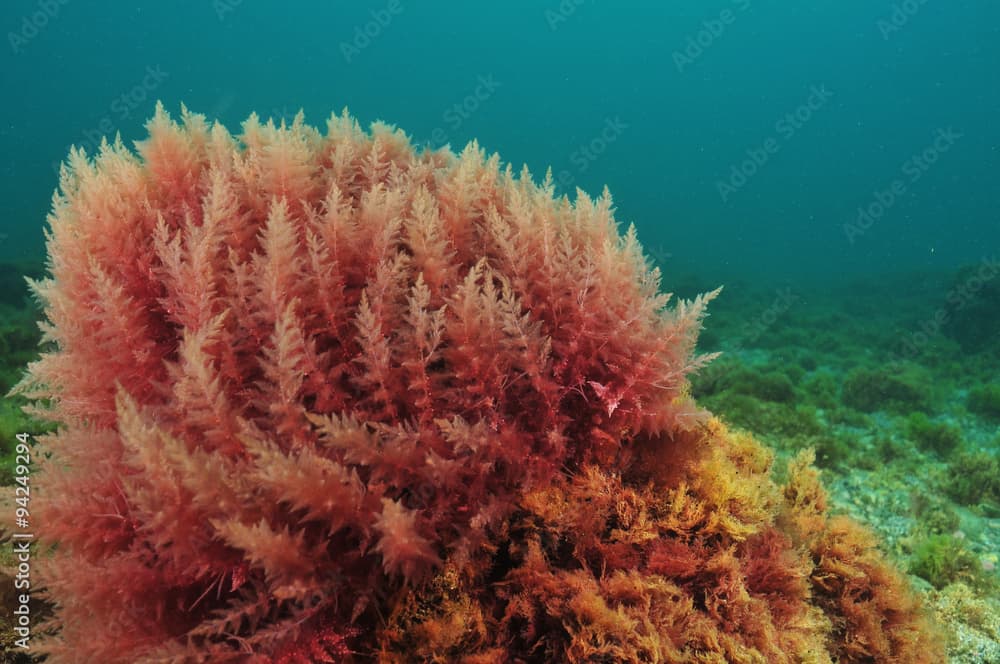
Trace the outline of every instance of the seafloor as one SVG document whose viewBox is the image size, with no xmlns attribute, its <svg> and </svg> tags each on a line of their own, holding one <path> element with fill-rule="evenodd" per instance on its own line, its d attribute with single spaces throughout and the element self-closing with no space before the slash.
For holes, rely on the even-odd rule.
<svg viewBox="0 0 1000 664">
<path fill-rule="evenodd" d="M 845 512 L 876 530 L 886 551 L 910 577 L 946 634 L 951 662 L 1000 663 L 1000 577 L 997 570 L 1000 539 L 1000 280 L 994 260 L 985 260 L 958 270 L 882 276 L 835 288 L 809 287 L 786 282 L 765 286 L 732 282 L 713 304 L 700 345 L 705 350 L 721 350 L 724 355 L 692 381 L 697 401 L 735 426 L 750 430 L 784 457 L 806 447 L 814 448 L 835 511 Z M 682 288 L 684 296 L 708 286 L 693 280 Z"/>
<path fill-rule="evenodd" d="M 814 448 L 835 508 L 869 524 L 882 538 L 886 552 L 909 574 L 947 636 L 951 662 L 1000 663 L 1000 575 L 997 570 L 1000 536 L 1000 278 L 994 264 L 986 261 L 954 271 L 887 276 L 831 289 L 783 282 L 767 286 L 732 281 L 712 307 L 700 345 L 703 351 L 723 351 L 723 355 L 693 380 L 695 398 L 734 426 L 750 430 L 784 457 L 806 447 Z M 36 351 L 39 334 L 35 324 L 36 314 L 19 275 L 41 273 L 40 264 L 0 264 L 0 386 L 5 394 Z M 39 429 L 21 414 L 14 399 L 0 401 L 0 484 L 11 484 L 15 434 Z M 10 546 L 2 546 L 0 557 L 0 606 L 12 606 Z M 717 284 L 669 274 L 666 283 L 684 297 L 714 288 Z M 0 613 L 0 664 L 29 660 L 10 654 L 12 635 L 7 614 Z"/>
</svg>

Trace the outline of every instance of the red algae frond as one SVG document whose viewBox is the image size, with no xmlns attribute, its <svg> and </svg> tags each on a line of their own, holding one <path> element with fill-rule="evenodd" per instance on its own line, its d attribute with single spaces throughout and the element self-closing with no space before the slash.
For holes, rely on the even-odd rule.
<svg viewBox="0 0 1000 664">
<path fill-rule="evenodd" d="M 53 662 L 400 661 L 725 661 L 762 662 L 938 661 L 940 651 L 908 590 L 854 523 L 826 517 L 825 498 L 806 458 L 798 461 L 785 488 L 770 480 L 771 455 L 749 436 L 733 434 L 690 401 L 686 377 L 710 359 L 693 352 L 705 306 L 716 293 L 670 304 L 632 229 L 620 234 L 609 194 L 556 198 L 550 178 L 537 183 L 471 144 L 460 153 L 415 150 L 401 131 L 379 123 L 364 132 L 348 114 L 330 117 L 325 136 L 298 117 L 290 126 L 248 118 L 239 137 L 185 109 L 177 123 L 159 107 L 137 152 L 106 143 L 94 159 L 72 152 L 49 218 L 49 278 L 33 285 L 45 309 L 45 351 L 17 389 L 34 400 L 34 411 L 60 425 L 40 443 L 48 458 L 37 478 L 40 534 L 53 550 L 39 563 L 49 597 L 57 606 L 44 647 Z"/>
</svg>

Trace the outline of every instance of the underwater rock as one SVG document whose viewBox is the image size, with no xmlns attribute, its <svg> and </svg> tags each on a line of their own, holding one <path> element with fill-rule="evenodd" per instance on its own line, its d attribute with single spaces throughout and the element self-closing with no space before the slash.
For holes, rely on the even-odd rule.
<svg viewBox="0 0 1000 664">
<path fill-rule="evenodd" d="M 945 318 L 942 328 L 945 334 L 958 341 L 965 351 L 981 351 L 997 345 L 997 331 L 1000 327 L 1000 265 L 995 258 L 986 258 L 976 265 L 965 266 L 956 273 L 946 297 Z"/>
</svg>

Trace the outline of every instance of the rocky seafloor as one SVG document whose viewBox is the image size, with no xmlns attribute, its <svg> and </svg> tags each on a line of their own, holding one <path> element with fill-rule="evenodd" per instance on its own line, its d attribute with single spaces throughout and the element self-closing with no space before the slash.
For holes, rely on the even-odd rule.
<svg viewBox="0 0 1000 664">
<path fill-rule="evenodd" d="M 808 447 L 814 448 L 835 511 L 847 513 L 879 533 L 885 550 L 909 576 L 942 629 L 952 663 L 1000 662 L 1000 432 L 1000 284 L 977 276 L 976 265 L 956 272 L 900 275 L 834 288 L 778 283 L 766 285 L 731 282 L 713 306 L 700 345 L 704 351 L 722 351 L 723 355 L 694 379 L 692 389 L 698 401 L 734 427 L 750 430 L 775 450 L 780 460 Z M 36 311 L 15 279 L 0 304 L 0 385 L 5 394 L 37 351 Z M 21 431 L 37 432 L 39 425 L 26 419 L 13 399 L 0 401 L 0 483 L 12 483 L 14 436 Z M 30 661 L 14 650 L 9 614 L 0 611 L 0 664 Z M 6 543 L 0 556 L 0 602 L 7 607 L 14 560 Z M 683 278 L 679 292 L 686 296 L 718 285 Z M 24 272 L 24 266 L 5 265 L 2 273 Z"/>
</svg>

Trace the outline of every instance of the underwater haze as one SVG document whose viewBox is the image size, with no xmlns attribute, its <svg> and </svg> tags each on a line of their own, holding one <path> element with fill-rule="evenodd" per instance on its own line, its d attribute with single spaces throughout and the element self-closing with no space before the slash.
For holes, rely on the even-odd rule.
<svg viewBox="0 0 1000 664">
<path fill-rule="evenodd" d="M 576 633 L 587 648 L 646 641 L 650 619 L 629 617 L 649 601 L 609 601 L 583 621 L 555 614 L 576 602 L 553 599 L 523 624 L 509 585 L 530 536 L 546 543 L 551 569 L 605 581 L 619 568 L 585 564 L 572 539 L 599 541 L 633 577 L 682 588 L 690 620 L 671 613 L 654 636 L 685 650 L 657 661 L 712 660 L 706 648 L 742 639 L 764 649 L 711 661 L 840 661 L 1000 663 L 1000 2 L 981 0 L 714 0 L 703 2 L 544 0 L 489 2 L 198 0 L 5 0 L 0 3 L 0 492 L 0 664 L 39 663 L 40 626 L 52 618 L 65 661 L 150 661 L 134 654 L 157 645 L 231 652 L 306 652 L 374 660 L 379 648 L 398 649 L 398 660 L 533 661 Z M 224 527 L 193 508 L 177 518 L 205 536 L 166 537 L 174 522 L 142 501 L 161 494 L 156 473 L 127 466 L 123 441 L 152 449 L 186 440 L 196 509 L 226 511 L 235 525 L 216 551 Z M 333 585 L 287 582 L 254 554 L 258 502 L 298 517 L 345 512 L 365 537 L 307 540 L 274 526 L 273 555 Z M 92 156 L 117 135 L 129 149 L 152 135 L 152 148 L 129 170 L 149 188 L 65 173 L 71 196 L 50 216 L 63 162 L 74 145 Z M 569 208 L 528 182 L 505 180 L 474 150 L 455 160 L 430 151 L 472 142 L 541 183 L 549 168 L 557 196 L 611 192 L 620 233 L 633 223 L 650 265 L 637 265 L 633 244 L 616 239 L 603 202 Z M 451 556 L 449 539 L 468 525 L 487 534 L 474 584 L 459 592 L 436 567 Z M 49 564 L 50 591 L 14 594 L 15 554 L 7 540 L 38 527 L 31 563 Z M 109 564 L 96 583 L 76 583 L 77 554 L 97 541 L 141 565 L 145 587 Z M 315 128 L 346 108 L 363 128 L 384 120 L 409 136 L 354 133 L 346 120 L 335 122 L 325 143 L 340 163 L 293 152 Z M 311 458 L 335 464 L 359 494 L 334 505 L 323 481 L 300 480 Z M 207 148 L 197 122 L 176 128 L 184 107 L 241 135 L 247 117 L 249 141 Z M 210 638 L 191 626 L 252 585 L 263 599 L 244 617 L 241 603 Z M 385 419 L 432 448 L 384 454 L 406 482 L 380 473 Z M 338 622 L 303 622 L 281 603 L 305 591 L 331 605 Z M 188 596 L 145 570 L 148 541 L 159 541 L 157 572 L 198 568 Z M 490 531 L 461 491 L 492 497 L 495 475 L 509 494 Z M 324 441 L 336 417 L 357 418 L 356 451 Z M 35 483 L 30 519 L 11 526 L 13 488 Z M 227 158 L 265 164 L 233 176 L 267 183 L 224 190 Z M 605 485 L 558 455 L 591 447 Z M 301 456 L 239 451 L 262 431 Z M 670 523 L 698 510 L 727 533 Z M 198 192 L 177 173 L 210 160 Z M 289 645 L 271 636 L 265 615 L 292 625 Z M 253 456 L 259 476 L 210 455 Z M 396 578 L 419 579 L 434 569 L 434 580 L 397 594 Z M 550 471 L 552 483 L 543 501 L 530 477 Z M 740 582 L 709 597 L 703 585 L 716 578 Z M 423 638 L 456 639 L 451 648 L 420 650 Z M 329 590 L 349 575 L 358 599 Z M 654 265 L 673 299 L 654 297 Z M 92 508 L 101 482 L 115 508 Z M 563 593 L 560 583 L 529 581 L 525 588 Z M 259 190 L 293 199 L 266 208 Z M 647 661 L 613 652 L 587 661 Z M 204 192 L 204 214 L 181 215 Z M 511 448 L 511 424 L 532 430 Z M 216 501 L 230 481 L 245 493 Z M 626 511 L 602 521 L 597 504 Z M 365 204 L 329 205 L 344 192 Z M 760 627 L 783 614 L 787 630 Z M 461 601 L 467 617 L 444 623 Z M 24 276 L 43 281 L 32 299 Z"/>
<path fill-rule="evenodd" d="M 272 3 L 252 0 L 185 0 L 169 2 L 7 1 L 0 11 L 4 40 L 0 53 L 0 150 L 3 257 L 42 255 L 42 227 L 61 161 L 73 144 L 94 152 L 101 136 L 119 133 L 127 145 L 140 138 L 157 99 L 175 113 L 182 103 L 235 129 L 251 113 L 290 120 L 300 108 L 314 125 L 346 107 L 363 123 L 380 119 L 404 128 L 416 143 L 459 148 L 473 138 L 517 167 L 526 163 L 539 179 L 550 166 L 561 191 L 611 189 L 622 221 L 635 223 L 649 254 L 718 282 L 737 276 L 832 280 L 917 268 L 944 268 L 981 260 L 1000 245 L 1000 221 L 995 200 L 1000 174 L 1000 84 L 1000 5 L 983 0 L 823 1 L 801 4 L 752 0 L 682 3 L 560 0 L 489 3 L 411 3 L 406 0 Z"/>
</svg>

